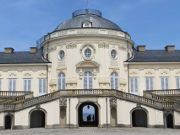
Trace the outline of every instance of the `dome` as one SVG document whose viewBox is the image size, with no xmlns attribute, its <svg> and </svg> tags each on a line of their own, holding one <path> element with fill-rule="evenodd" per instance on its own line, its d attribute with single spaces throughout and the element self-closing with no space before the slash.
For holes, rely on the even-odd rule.
<svg viewBox="0 0 180 135">
<path fill-rule="evenodd" d="M 114 23 L 109 20 L 102 17 L 102 13 L 98 10 L 90 9 L 81 9 L 83 10 L 78 10 L 72 13 L 72 18 L 68 20 L 65 21 L 58 26 L 55 30 L 56 31 L 70 29 L 74 29 L 88 27 L 102 29 L 106 29 L 122 31 L 122 30 L 118 25 Z"/>
</svg>

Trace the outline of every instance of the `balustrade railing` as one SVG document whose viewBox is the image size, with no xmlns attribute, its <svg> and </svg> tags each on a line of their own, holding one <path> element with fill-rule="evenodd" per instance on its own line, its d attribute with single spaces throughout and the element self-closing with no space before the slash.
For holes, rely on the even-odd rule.
<svg viewBox="0 0 180 135">
<path fill-rule="evenodd" d="M 0 91 L 0 97 L 13 97 L 26 95 L 30 94 L 33 92 L 21 91 Z"/>
<path fill-rule="evenodd" d="M 158 95 L 176 95 L 180 94 L 180 89 L 169 89 L 167 90 L 154 90 L 144 91 L 147 93 L 152 93 Z"/>
<path fill-rule="evenodd" d="M 104 89 L 95 89 L 87 90 L 78 89 L 74 90 L 62 90 L 51 93 L 37 97 L 31 98 L 27 98 L 29 99 L 22 97 L 17 99 L 18 102 L 14 104 L 4 105 L 0 105 L 0 111 L 14 110 L 18 110 L 40 104 L 56 99 L 63 97 L 69 97 L 76 96 L 74 97 L 83 96 L 94 96 L 111 97 L 115 97 L 119 99 L 122 99 L 137 103 L 143 104 L 149 106 L 159 109 L 168 108 L 174 108 L 175 106 L 180 108 L 180 105 L 170 101 L 160 100 L 155 100 L 154 98 L 144 97 L 127 93 L 120 91 L 116 90 Z"/>
</svg>

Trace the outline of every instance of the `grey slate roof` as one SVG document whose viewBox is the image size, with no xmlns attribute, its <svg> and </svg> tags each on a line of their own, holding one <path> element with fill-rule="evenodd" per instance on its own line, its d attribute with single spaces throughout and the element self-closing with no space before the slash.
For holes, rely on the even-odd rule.
<svg viewBox="0 0 180 135">
<path fill-rule="evenodd" d="M 8 54 L 3 52 L 0 52 L 0 64 L 24 64 L 39 63 L 50 63 L 42 57 L 41 51 L 39 51 L 36 53 L 31 53 L 27 51 L 24 52 L 13 52 L 12 54 Z"/>
<path fill-rule="evenodd" d="M 60 24 L 55 30 L 56 31 L 70 29 L 82 28 L 82 23 L 87 21 L 92 23 L 92 28 L 96 28 L 109 29 L 115 30 L 122 31 L 122 30 L 118 25 L 114 23 L 109 20 L 102 17 L 102 13 L 100 11 L 91 9 L 85 9 L 83 10 L 78 10 L 73 13 L 73 15 L 72 19 L 67 20 Z"/>
<path fill-rule="evenodd" d="M 180 50 L 170 51 L 170 52 L 163 50 L 146 50 L 145 52 L 141 52 L 136 50 L 134 52 L 134 57 L 131 59 L 127 61 L 130 62 L 180 62 Z"/>
</svg>

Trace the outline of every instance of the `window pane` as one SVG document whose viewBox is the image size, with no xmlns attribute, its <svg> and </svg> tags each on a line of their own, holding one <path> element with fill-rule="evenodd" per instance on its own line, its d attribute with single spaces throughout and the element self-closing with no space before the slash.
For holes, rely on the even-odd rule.
<svg viewBox="0 0 180 135">
<path fill-rule="evenodd" d="M 84 73 L 84 89 L 92 89 L 93 85 L 93 77 L 91 72 L 88 71 Z"/>
<path fill-rule="evenodd" d="M 64 73 L 60 73 L 58 76 L 58 89 L 60 90 L 65 89 L 65 74 Z"/>
<path fill-rule="evenodd" d="M 180 87 L 180 77 L 176 77 L 176 86 L 178 90 Z"/>
<path fill-rule="evenodd" d="M 130 77 L 130 92 L 134 94 L 137 94 L 138 92 L 138 78 L 136 77 Z"/>
<path fill-rule="evenodd" d="M 111 75 L 111 89 L 118 89 L 118 74 L 115 72 L 114 71 Z"/>
</svg>

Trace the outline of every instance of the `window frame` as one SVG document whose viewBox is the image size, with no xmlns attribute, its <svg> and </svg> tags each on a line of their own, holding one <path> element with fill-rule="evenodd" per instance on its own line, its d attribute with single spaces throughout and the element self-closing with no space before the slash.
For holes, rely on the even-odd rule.
<svg viewBox="0 0 180 135">
<path fill-rule="evenodd" d="M 39 94 L 42 95 L 46 94 L 47 92 L 47 78 L 39 78 Z"/>
<path fill-rule="evenodd" d="M 32 79 L 30 78 L 25 78 L 23 79 L 24 85 L 24 91 L 31 91 L 32 89 Z"/>
<path fill-rule="evenodd" d="M 146 76 L 145 79 L 146 90 L 154 90 L 154 77 L 152 76 Z"/>
<path fill-rule="evenodd" d="M 180 76 L 176 76 L 176 88 L 179 89 L 180 89 Z"/>
<path fill-rule="evenodd" d="M 65 56 L 65 51 L 64 50 L 60 50 L 58 54 L 58 59 L 60 60 L 64 60 Z M 63 52 L 63 57 L 61 57 L 61 55 Z"/>
<path fill-rule="evenodd" d="M 167 76 L 162 76 L 161 78 L 160 76 L 161 85 L 161 89 L 164 90 L 168 90 L 169 88 L 169 77 Z"/>
<path fill-rule="evenodd" d="M 10 91 L 16 91 L 16 80 L 18 79 L 14 78 L 9 78 L 8 89 Z"/>
<path fill-rule="evenodd" d="M 93 87 L 93 75 L 91 71 L 85 71 L 84 74 L 83 82 L 84 84 L 84 89 L 92 89 Z"/>
<path fill-rule="evenodd" d="M 116 72 L 112 72 L 111 75 L 111 81 L 110 79 L 111 83 L 110 82 L 111 86 L 111 89 L 115 89 L 118 90 L 119 86 L 119 80 L 118 73 Z"/>
<path fill-rule="evenodd" d="M 139 77 L 129 77 L 129 87 L 130 93 L 137 95 L 139 92 Z"/>
<path fill-rule="evenodd" d="M 118 50 L 112 49 L 110 53 L 111 58 L 115 60 L 116 58 L 117 60 L 117 54 L 118 56 L 117 51 Z M 115 56 L 114 57 L 113 52 L 115 52 Z"/>
<path fill-rule="evenodd" d="M 65 81 L 65 74 L 62 72 L 61 71 L 58 75 L 58 90 L 62 90 L 66 88 L 66 87 L 65 84 L 66 86 Z"/>
</svg>

